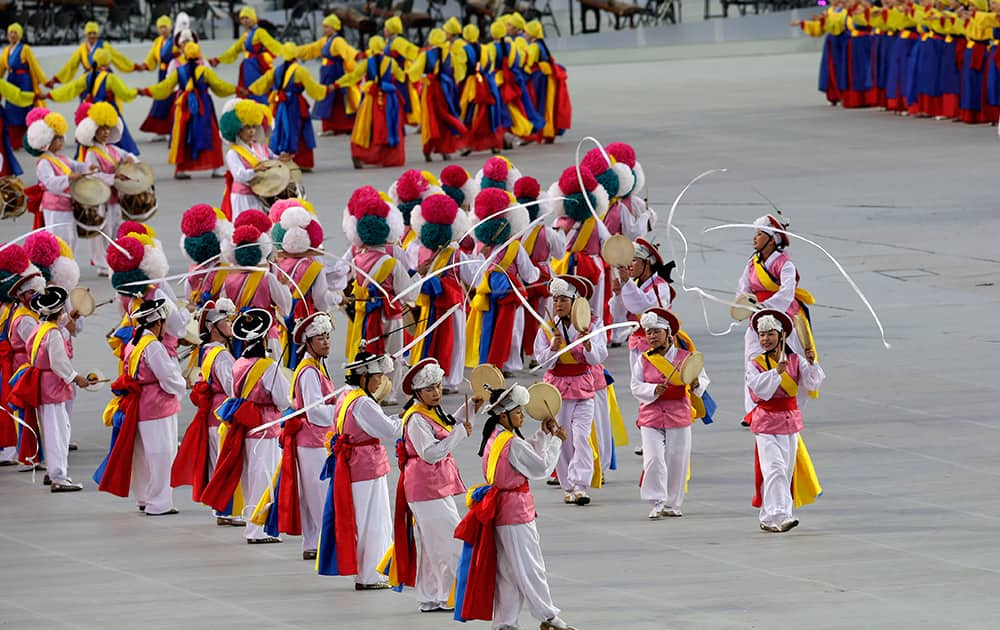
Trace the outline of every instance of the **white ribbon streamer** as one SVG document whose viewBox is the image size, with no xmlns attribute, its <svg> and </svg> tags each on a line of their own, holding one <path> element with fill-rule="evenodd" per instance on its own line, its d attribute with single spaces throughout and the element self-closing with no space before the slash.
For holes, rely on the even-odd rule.
<svg viewBox="0 0 1000 630">
<path fill-rule="evenodd" d="M 639 324 L 635 322 L 629 321 L 602 326 L 587 334 L 578 338 L 568 345 L 562 348 L 551 357 L 545 361 L 540 362 L 536 367 L 529 371 L 533 374 L 547 365 L 556 361 L 559 357 L 600 334 L 604 334 L 609 331 L 621 328 L 629 328 L 633 330 L 639 328 Z"/>
<path fill-rule="evenodd" d="M 402 357 L 407 352 L 418 343 L 428 336 L 432 332 L 450 318 L 453 313 L 463 306 L 463 302 L 454 305 L 450 308 L 421 334 L 405 346 L 391 356 L 395 359 Z"/>
</svg>

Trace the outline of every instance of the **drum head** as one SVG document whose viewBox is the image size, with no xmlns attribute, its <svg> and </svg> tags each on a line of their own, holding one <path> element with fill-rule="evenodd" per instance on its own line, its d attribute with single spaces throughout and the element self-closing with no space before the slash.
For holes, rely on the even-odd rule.
<svg viewBox="0 0 1000 630">
<path fill-rule="evenodd" d="M 89 287 L 76 287 L 69 292 L 69 300 L 73 310 L 80 316 L 89 316 L 96 310 L 96 301 Z"/>
<path fill-rule="evenodd" d="M 144 165 L 136 162 L 121 163 L 117 170 L 117 174 L 125 179 L 116 179 L 115 186 L 119 193 L 127 195 L 135 195 L 150 190 L 153 185 L 152 172 L 148 165 Z"/>
<path fill-rule="evenodd" d="M 809 350 L 813 349 L 813 341 L 809 333 L 808 324 L 806 320 L 805 315 L 800 309 L 793 319 L 793 324 L 795 333 L 799 341 L 802 346 L 803 350 Z"/>
<path fill-rule="evenodd" d="M 562 402 L 562 397 L 557 388 L 550 384 L 541 382 L 532 385 L 528 388 L 529 400 L 525 406 L 525 410 L 528 415 L 537 420 L 543 421 L 555 418 L 561 408 Z"/>
<path fill-rule="evenodd" d="M 293 162 L 289 162 L 287 165 L 289 170 L 290 178 L 290 185 L 293 184 L 297 187 L 301 181 L 302 177 L 302 170 L 297 164 Z"/>
<path fill-rule="evenodd" d="M 199 331 L 198 320 L 195 318 L 191 318 L 186 327 L 184 336 L 179 341 L 188 344 L 186 345 L 196 346 L 200 345 L 201 341 Z"/>
<path fill-rule="evenodd" d="M 287 189 L 290 179 L 290 172 L 288 166 L 283 162 L 276 160 L 269 160 L 259 163 L 262 168 L 251 181 L 250 188 L 258 197 L 275 197 Z"/>
<path fill-rule="evenodd" d="M 571 310 L 570 319 L 573 326 L 578 332 L 583 333 L 587 332 L 591 326 L 592 313 L 590 305 L 588 301 L 582 297 L 577 296 L 574 300 Z"/>
<path fill-rule="evenodd" d="M 488 390 L 502 389 L 505 384 L 505 379 L 501 371 L 491 364 L 482 364 L 473 369 L 470 376 L 470 380 L 472 387 L 472 394 L 474 398 L 485 400 L 489 400 L 489 394 Z"/>
<path fill-rule="evenodd" d="M 0 218 L 16 218 L 24 214 L 27 210 L 27 197 L 24 192 L 24 184 L 20 179 L 14 176 L 5 176 L 0 178 Z"/>
<path fill-rule="evenodd" d="M 616 234 L 607 239 L 602 245 L 601 252 L 602 257 L 611 267 L 624 267 L 629 265 L 635 256 L 635 249 L 631 240 L 620 234 Z"/>
<path fill-rule="evenodd" d="M 111 195 L 111 189 L 101 181 L 92 177 L 82 177 L 71 184 L 70 189 L 71 198 L 84 206 L 98 206 L 107 202 Z"/>
<path fill-rule="evenodd" d="M 411 307 L 408 305 L 404 305 L 402 312 L 402 323 L 404 328 L 404 332 L 411 337 L 416 336 L 417 323 L 419 320 L 419 311 L 417 307 Z"/>
<path fill-rule="evenodd" d="M 756 302 L 756 298 L 750 294 L 741 294 L 734 299 L 730 309 L 731 318 L 735 321 L 743 321 L 751 317 L 755 311 L 759 308 Z"/>
<path fill-rule="evenodd" d="M 704 366 L 704 357 L 702 353 L 698 351 L 694 351 L 687 356 L 683 362 L 680 369 L 680 378 L 685 385 L 690 384 L 696 380 L 700 374 Z"/>
</svg>

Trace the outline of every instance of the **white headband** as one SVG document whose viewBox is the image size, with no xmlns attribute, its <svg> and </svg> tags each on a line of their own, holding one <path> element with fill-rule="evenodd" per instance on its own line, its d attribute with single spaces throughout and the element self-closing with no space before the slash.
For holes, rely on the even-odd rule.
<svg viewBox="0 0 1000 630">
<path fill-rule="evenodd" d="M 394 364 L 392 358 L 387 355 L 375 355 L 364 360 L 345 364 L 343 368 L 356 375 L 365 374 L 387 374 L 392 372 Z"/>
<path fill-rule="evenodd" d="M 566 281 L 561 278 L 556 277 L 551 280 L 549 286 L 550 292 L 552 297 L 562 296 L 560 297 L 574 298 L 579 295 L 575 286 Z"/>
<path fill-rule="evenodd" d="M 644 246 L 638 243 L 634 243 L 634 258 L 651 261 L 655 259 L 654 253 Z"/>
<path fill-rule="evenodd" d="M 530 398 L 527 388 L 514 384 L 508 388 L 500 398 L 487 409 L 487 413 L 499 413 L 508 412 L 527 404 Z"/>
<path fill-rule="evenodd" d="M 640 319 L 640 325 L 643 330 L 658 329 L 665 329 L 669 335 L 673 332 L 669 321 L 652 312 L 645 312 Z"/>
<path fill-rule="evenodd" d="M 783 332 L 784 328 L 774 315 L 763 315 L 757 319 L 756 326 L 757 332 L 760 333 L 770 331 L 776 331 L 780 333 Z"/>
<path fill-rule="evenodd" d="M 309 339 L 321 335 L 330 333 L 333 328 L 332 322 L 327 314 L 320 314 L 315 316 L 306 328 L 304 332 L 305 339 Z"/>
<path fill-rule="evenodd" d="M 442 382 L 445 374 L 443 369 L 438 364 L 430 363 L 418 371 L 411 380 L 410 388 L 414 391 L 427 388 Z"/>
</svg>

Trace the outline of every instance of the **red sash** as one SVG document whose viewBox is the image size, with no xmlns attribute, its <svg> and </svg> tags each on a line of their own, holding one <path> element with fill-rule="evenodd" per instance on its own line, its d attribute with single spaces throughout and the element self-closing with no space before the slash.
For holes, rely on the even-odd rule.
<svg viewBox="0 0 1000 630">
<path fill-rule="evenodd" d="M 13 372 L 13 349 L 9 339 L 2 339 L 0 343 L 0 380 L 0 409 L 8 410 L 9 382 Z M 0 449 L 16 445 L 17 441 L 17 428 L 13 420 L 5 414 L 0 414 Z"/>
<path fill-rule="evenodd" d="M 339 575 L 354 575 L 358 574 L 357 551 L 357 535 L 351 475 L 348 463 L 353 448 L 378 444 L 378 440 L 373 438 L 356 444 L 351 444 L 346 436 L 342 434 L 337 436 L 333 449 L 337 462 L 333 483 L 334 503 L 336 518 L 335 528 L 336 542 L 337 566 Z"/>
<path fill-rule="evenodd" d="M 23 416 L 22 420 L 32 431 L 22 430 L 18 451 L 18 461 L 23 464 L 37 463 L 39 454 L 40 445 L 36 437 L 39 433 L 37 410 L 41 403 L 40 396 L 40 371 L 32 366 L 28 366 L 18 381 L 11 389 L 8 398 L 9 404 L 23 409 Z"/>
<path fill-rule="evenodd" d="M 234 414 L 221 451 L 219 455 L 215 472 L 201 493 L 201 502 L 221 513 L 226 511 L 239 483 L 243 467 L 244 453 L 244 441 L 248 431 L 262 424 L 263 420 L 259 408 L 248 401 L 244 401 Z"/>
<path fill-rule="evenodd" d="M 126 370 L 111 386 L 112 391 L 123 391 L 118 404 L 118 409 L 124 416 L 119 432 L 108 458 L 104 473 L 99 484 L 99 490 L 121 497 L 128 497 L 130 488 L 135 438 L 138 433 L 140 385 Z"/>
<path fill-rule="evenodd" d="M 189 397 L 196 408 L 195 416 L 185 432 L 172 467 L 171 476 L 171 487 L 177 487 L 187 485 L 192 485 L 192 501 L 200 502 L 202 493 L 209 480 L 209 449 L 208 440 L 209 420 L 213 411 L 212 407 L 213 397 L 211 386 L 207 381 L 200 381 L 194 385 Z"/>
<path fill-rule="evenodd" d="M 404 428 L 404 438 L 397 440 L 396 445 L 397 464 L 400 472 L 398 481 L 395 501 L 394 524 L 394 558 L 396 575 L 400 585 L 414 587 L 417 567 L 417 556 L 414 537 L 411 525 L 413 518 L 405 493 L 405 485 L 406 463 L 409 458 L 406 448 Z"/>
<path fill-rule="evenodd" d="M 798 409 L 797 398 L 793 397 L 780 397 L 758 402 L 756 406 L 768 412 L 775 412 L 790 411 Z"/>
<path fill-rule="evenodd" d="M 297 434 L 303 427 L 302 415 L 286 419 L 279 439 L 282 450 L 282 455 L 280 471 L 280 482 L 277 499 L 279 532 L 291 535 L 301 535 L 301 514 L 299 488 L 299 472 L 297 450 Z"/>
<path fill-rule="evenodd" d="M 585 374 L 591 369 L 590 365 L 582 363 L 567 363 L 557 362 L 551 369 L 552 375 L 559 377 L 580 376 Z"/>
</svg>

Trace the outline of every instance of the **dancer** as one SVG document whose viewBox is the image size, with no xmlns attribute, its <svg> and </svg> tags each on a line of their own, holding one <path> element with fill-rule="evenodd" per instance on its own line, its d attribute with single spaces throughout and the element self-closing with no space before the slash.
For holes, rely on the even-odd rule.
<svg viewBox="0 0 1000 630">
<path fill-rule="evenodd" d="M 141 65 L 143 70 L 155 70 L 157 74 L 157 81 L 162 82 L 166 79 L 172 61 L 180 55 L 182 48 L 175 43 L 175 38 L 172 29 L 173 23 L 168 15 L 160 15 L 156 21 L 157 35 L 152 44 L 145 60 Z M 173 104 L 170 94 L 158 98 L 154 101 L 146 118 L 140 127 L 141 131 L 154 134 L 159 139 L 163 139 L 171 133 Z"/>
<path fill-rule="evenodd" d="M 464 49 L 454 50 L 447 41 L 444 31 L 440 29 L 432 29 L 428 37 L 428 46 L 408 69 L 408 75 L 412 83 L 420 84 L 420 124 L 424 158 L 426 162 L 432 162 L 432 153 L 438 153 L 446 161 L 457 150 L 460 138 L 468 132 L 460 118 L 458 84 L 465 77 L 456 70 L 455 55 L 464 57 L 458 67 L 465 68 Z"/>
<path fill-rule="evenodd" d="M 8 44 L 0 55 L 0 74 L 6 75 L 6 81 L 21 91 L 33 93 L 32 102 L 24 105 L 12 102 L 6 94 L 1 95 L 8 100 L 4 105 L 2 114 L 4 129 L 0 130 L 9 141 L 11 150 L 20 150 L 27 126 L 25 119 L 32 106 L 44 106 L 44 102 L 33 96 L 42 92 L 47 79 L 30 46 L 23 41 L 23 27 L 18 23 L 14 22 L 7 27 Z M 3 165 L 7 168 L 0 170 L 1 175 L 13 174 L 19 175 L 20 171 L 11 173 L 9 166 Z M 5 162 L 10 159 L 10 151 L 4 150 Z"/>
<path fill-rule="evenodd" d="M 331 13 L 324 18 L 322 24 L 323 37 L 313 43 L 299 46 L 299 59 L 305 61 L 317 58 L 321 60 L 319 79 L 320 84 L 335 87 L 325 97 L 314 102 L 311 118 L 322 121 L 322 136 L 350 134 L 353 128 L 355 113 L 359 105 L 361 96 L 357 85 L 342 87 L 336 85 L 337 80 L 346 74 L 352 72 L 358 63 L 359 51 L 353 48 L 342 35 L 339 16 Z"/>
<path fill-rule="evenodd" d="M 240 63 L 237 86 L 245 91 L 272 67 L 274 57 L 281 55 L 281 44 L 273 38 L 267 30 L 259 25 L 255 9 L 245 5 L 239 12 L 239 21 L 245 30 L 244 35 L 236 41 L 223 54 L 208 60 L 213 69 L 221 63 L 226 64 L 232 63 L 242 56 Z M 261 104 L 267 104 L 267 96 L 256 95 L 251 98 Z"/>
<path fill-rule="evenodd" d="M 102 51 L 107 54 L 105 66 L 112 64 L 122 72 L 131 72 L 141 69 L 140 65 L 134 63 L 116 49 L 108 42 L 100 37 L 100 25 L 94 21 L 90 21 L 85 24 L 84 29 L 85 40 L 71 55 L 64 66 L 46 82 L 46 86 L 51 88 L 58 83 L 66 84 L 72 81 L 78 69 L 82 69 L 84 75 L 88 74 L 101 65 L 97 58 L 97 54 Z"/>
<path fill-rule="evenodd" d="M 234 222 L 241 212 L 251 209 L 263 210 L 264 204 L 252 191 L 250 184 L 259 171 L 258 167 L 262 161 L 275 158 L 287 161 L 291 159 L 290 155 L 275 156 L 266 145 L 266 135 L 263 125 L 270 124 L 271 114 L 268 108 L 248 99 L 233 99 L 228 101 L 219 122 L 221 135 L 230 145 L 225 157 L 228 172 L 226 176 L 226 187 L 221 208 L 224 214 Z"/>
</svg>

